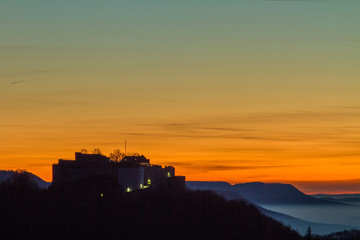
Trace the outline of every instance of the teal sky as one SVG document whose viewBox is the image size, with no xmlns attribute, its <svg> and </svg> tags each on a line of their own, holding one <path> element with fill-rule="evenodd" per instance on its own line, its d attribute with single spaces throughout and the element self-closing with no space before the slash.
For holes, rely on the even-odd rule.
<svg viewBox="0 0 360 240">
<path fill-rule="evenodd" d="M 27 168 L 49 179 L 49 167 L 59 157 L 72 157 L 72 153 L 83 147 L 100 147 L 110 152 L 126 139 L 134 145 L 133 151 L 145 153 L 161 163 L 172 162 L 179 164 L 178 170 L 193 180 L 218 180 L 239 181 L 225 176 L 224 167 L 210 173 L 197 172 L 183 166 L 186 161 L 205 159 L 221 159 L 223 166 L 245 166 L 250 158 L 252 166 L 282 167 L 274 171 L 261 170 L 259 174 L 249 170 L 233 173 L 245 178 L 263 181 L 337 180 L 348 181 L 356 178 L 355 171 L 346 178 L 346 169 L 337 176 L 335 169 L 344 161 L 356 169 L 360 168 L 358 145 L 360 141 L 359 113 L 360 105 L 360 0 L 249 0 L 227 1 L 101 1 L 87 0 L 41 1 L 1 0 L 0 7 L 0 129 L 3 134 L 0 144 L 0 169 L 15 168 Z M 226 128 L 251 132 L 246 138 L 227 137 Z M 328 171 L 314 180 L 312 169 L 320 169 L 323 164 L 328 165 Z M 295 155 L 319 156 L 320 161 L 313 163 Z M 329 151 L 339 158 L 328 160 L 323 158 Z M 286 170 L 288 158 L 293 159 L 294 166 Z M 282 149 L 275 154 L 268 149 Z M 295 143 L 280 139 L 297 139 Z M 294 173 L 295 179 L 291 179 L 288 173 Z M 351 154 L 351 159 L 342 157 Z"/>
<path fill-rule="evenodd" d="M 127 89 L 136 87 L 141 93 L 163 90 L 162 96 L 173 95 L 174 89 L 191 90 L 207 89 L 202 93 L 205 98 L 219 87 L 225 94 L 236 87 L 241 95 L 256 94 L 256 98 L 279 98 L 278 102 L 283 102 L 288 96 L 278 97 L 287 91 L 295 95 L 300 91 L 317 104 L 319 95 L 326 105 L 351 105 L 358 99 L 354 96 L 359 87 L 358 79 L 359 73 L 360 31 L 358 31 L 359 13 L 359 2 L 346 0 L 334 1 L 321 0 L 317 1 L 277 1 L 253 0 L 249 1 L 146 1 L 63 1 L 59 2 L 39 1 L 2 1 L 0 13 L 1 34 L 0 43 L 1 53 L 1 71 L 3 81 L 32 80 L 53 81 L 52 86 L 62 85 L 52 76 L 62 74 L 68 76 L 60 81 L 70 80 L 72 86 L 65 89 L 87 85 L 102 88 L 106 83 Z M 86 80 L 76 79 L 77 74 L 84 77 L 91 74 Z M 334 98 L 334 91 L 340 92 Z M 234 99 L 230 98 L 228 103 L 233 103 Z"/>
</svg>

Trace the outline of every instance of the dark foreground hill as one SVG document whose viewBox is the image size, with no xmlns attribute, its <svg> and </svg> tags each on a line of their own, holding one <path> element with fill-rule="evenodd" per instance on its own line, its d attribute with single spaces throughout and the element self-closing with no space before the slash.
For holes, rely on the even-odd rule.
<svg viewBox="0 0 360 240">
<path fill-rule="evenodd" d="M 47 189 L 50 185 L 52 183 L 48 182 L 47 182 L 42 179 L 34 174 L 27 172 L 28 175 L 30 179 L 30 181 L 37 185 L 39 188 L 43 189 Z M 21 170 L 15 171 L 9 170 L 11 171 L 1 170 L 0 171 L 0 182 L 5 182 L 9 180 L 14 177 L 15 174 L 22 172 Z"/>
<path fill-rule="evenodd" d="M 261 214 L 256 207 L 242 201 L 228 201 L 212 192 L 208 191 L 196 191 L 181 189 L 150 188 L 139 192 L 123 193 L 113 187 L 109 188 L 106 181 L 98 181 L 77 183 L 71 187 L 52 187 L 48 190 L 42 190 L 20 184 L 0 184 L 0 227 L 1 239 L 123 239 L 216 239 L 269 240 L 293 240 L 301 239 L 298 233 L 272 219 Z"/>
</svg>

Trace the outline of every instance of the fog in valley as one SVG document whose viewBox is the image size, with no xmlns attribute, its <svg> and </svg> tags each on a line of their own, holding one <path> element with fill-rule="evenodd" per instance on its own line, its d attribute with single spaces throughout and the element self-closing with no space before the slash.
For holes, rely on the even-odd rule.
<svg viewBox="0 0 360 240">
<path fill-rule="evenodd" d="M 349 225 L 360 228 L 360 205 L 343 205 L 343 206 L 335 205 L 331 206 L 331 205 L 324 206 L 318 205 L 260 205 L 263 207 L 270 210 L 282 213 L 298 218 L 305 220 L 314 222 L 318 222 L 330 224 L 336 224 Z"/>
</svg>

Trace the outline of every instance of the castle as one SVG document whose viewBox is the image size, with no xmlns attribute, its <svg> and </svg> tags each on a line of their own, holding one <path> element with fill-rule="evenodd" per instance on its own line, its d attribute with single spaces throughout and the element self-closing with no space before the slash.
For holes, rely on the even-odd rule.
<svg viewBox="0 0 360 240">
<path fill-rule="evenodd" d="M 175 168 L 172 166 L 164 166 L 150 164 L 150 160 L 143 156 L 125 156 L 121 161 L 117 162 L 111 161 L 110 158 L 100 154 L 84 154 L 76 151 L 75 156 L 75 160 L 67 160 L 59 159 L 58 163 L 53 165 L 53 179 L 52 183 L 56 185 L 68 184 L 73 182 L 96 177 L 113 179 L 116 183 L 122 187 L 124 191 L 129 192 L 136 190 L 148 188 L 150 186 L 158 186 L 162 184 L 171 185 L 185 186 L 185 177 L 181 176 L 175 176 Z"/>
</svg>

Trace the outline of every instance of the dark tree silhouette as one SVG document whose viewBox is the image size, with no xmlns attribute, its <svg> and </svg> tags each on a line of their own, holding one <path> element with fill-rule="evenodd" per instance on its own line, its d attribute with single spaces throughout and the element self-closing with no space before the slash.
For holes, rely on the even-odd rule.
<svg viewBox="0 0 360 240">
<path fill-rule="evenodd" d="M 141 156 L 139 153 L 135 152 L 129 152 L 125 155 L 128 156 L 134 156 L 138 157 Z"/>
<path fill-rule="evenodd" d="M 102 150 L 101 152 L 100 148 L 94 148 L 92 152 L 94 154 L 102 154 Z"/>
<path fill-rule="evenodd" d="M 83 154 L 86 154 L 90 152 L 85 148 L 84 148 L 79 151 Z"/>
<path fill-rule="evenodd" d="M 304 237 L 305 240 L 312 240 L 313 238 L 313 236 L 312 231 L 310 225 L 307 229 L 306 233 Z"/>
<path fill-rule="evenodd" d="M 121 152 L 121 150 L 119 149 L 114 149 L 112 153 L 110 153 L 110 159 L 115 162 L 119 162 L 124 156 L 125 158 L 125 153 Z"/>
<path fill-rule="evenodd" d="M 38 185 L 31 179 L 31 174 L 28 172 L 24 170 L 16 170 L 12 176 L 3 183 L 6 187 L 10 188 L 15 191 L 20 191 L 37 190 L 39 189 Z"/>
</svg>

